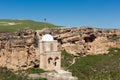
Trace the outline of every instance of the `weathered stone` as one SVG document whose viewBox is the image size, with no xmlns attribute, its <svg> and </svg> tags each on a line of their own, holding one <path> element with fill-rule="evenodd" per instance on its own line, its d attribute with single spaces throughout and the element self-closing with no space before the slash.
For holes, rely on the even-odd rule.
<svg viewBox="0 0 120 80">
<path fill-rule="evenodd" d="M 120 30 L 99 29 L 95 28 L 83 27 L 81 28 L 66 28 L 50 29 L 49 32 L 55 39 L 59 42 L 58 45 L 59 50 L 65 50 L 69 53 L 74 55 L 81 56 L 94 54 L 95 55 L 99 54 L 108 53 L 109 46 L 110 47 L 120 48 L 120 39 L 114 40 L 109 39 L 114 35 L 120 36 Z M 41 30 L 33 31 L 29 30 L 17 32 L 9 33 L 5 33 L 1 32 L 0 35 L 0 66 L 5 67 L 17 69 L 21 68 L 38 67 L 39 67 L 39 51 L 37 47 L 34 45 L 37 43 L 37 39 L 35 42 L 35 36 L 40 36 L 40 40 L 41 38 L 41 37 L 44 33 L 46 30 L 47 29 L 43 29 Z"/>
<path fill-rule="evenodd" d="M 56 70 L 58 71 L 53 72 L 55 71 L 51 72 L 49 72 L 38 74 L 31 74 L 27 76 L 31 79 L 35 79 L 46 78 L 49 80 L 78 80 L 78 78 L 77 77 L 73 77 L 71 72 L 66 71 L 62 70 Z"/>
</svg>

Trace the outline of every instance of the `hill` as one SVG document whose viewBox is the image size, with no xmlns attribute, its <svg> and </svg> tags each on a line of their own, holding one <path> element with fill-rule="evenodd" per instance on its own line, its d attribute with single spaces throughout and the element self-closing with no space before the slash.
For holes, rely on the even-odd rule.
<svg viewBox="0 0 120 80">
<path fill-rule="evenodd" d="M 87 28 L 82 27 L 84 28 L 64 28 L 50 29 L 49 31 L 51 35 L 55 38 L 53 39 L 58 40 L 59 46 L 58 44 L 59 50 L 63 51 L 62 54 L 62 68 L 63 68 L 72 72 L 74 76 L 77 76 L 79 80 L 119 80 L 120 78 L 120 63 L 119 65 L 120 57 L 120 30 L 108 30 L 93 28 L 85 27 Z M 39 67 L 39 58 L 37 55 L 36 51 L 38 47 L 38 41 L 37 35 L 41 38 L 43 33 L 47 30 L 43 29 L 44 30 L 39 30 L 36 29 L 41 29 L 45 27 L 45 23 L 41 22 L 37 22 L 29 20 L 0 20 L 0 47 L 0 59 L 1 61 L 0 66 L 15 69 L 19 69 L 19 67 L 22 69 L 31 67 L 35 68 Z M 50 28 L 57 27 L 59 27 L 52 24 L 46 23 L 46 26 Z M 18 30 L 22 30 L 23 29 L 33 29 L 31 30 L 26 30 L 20 31 Z M 4 72 L 2 68 L 0 71 L 2 73 Z M 1 33 L 7 31 L 9 33 Z M 0 77 L 4 77 L 4 75 L 1 75 Z M 17 32 L 12 32 L 14 31 L 19 31 Z M 34 31 L 34 30 L 36 30 L 38 31 Z M 37 34 L 36 36 L 36 32 L 37 32 Z"/>
<path fill-rule="evenodd" d="M 119 65 L 120 59 L 120 49 L 116 48 L 110 48 L 109 51 L 111 51 L 107 54 L 93 55 L 88 55 L 84 57 L 76 57 L 76 61 L 75 62 L 72 66 L 68 67 L 72 62 L 72 60 L 73 60 L 75 56 L 69 54 L 64 51 L 62 53 L 63 58 L 62 59 L 62 67 L 63 67 L 68 70 L 72 72 L 73 75 L 78 77 L 78 80 L 120 80 L 120 63 Z"/>
<path fill-rule="evenodd" d="M 49 28 L 58 27 L 58 26 L 45 22 L 38 22 L 30 20 L 13 20 L 1 19 L 0 22 L 0 32 L 12 32 L 21 30 L 28 29 L 36 30 L 41 29 L 46 27 Z"/>
</svg>

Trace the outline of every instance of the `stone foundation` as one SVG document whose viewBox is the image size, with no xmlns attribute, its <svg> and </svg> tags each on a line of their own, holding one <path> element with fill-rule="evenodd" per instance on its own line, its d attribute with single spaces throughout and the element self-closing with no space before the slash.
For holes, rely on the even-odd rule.
<svg viewBox="0 0 120 80">
<path fill-rule="evenodd" d="M 78 78 L 77 77 L 73 77 L 71 72 L 66 71 L 62 70 L 55 70 L 57 71 L 43 73 L 39 75 L 40 74 L 30 74 L 29 76 L 30 80 L 32 78 L 33 79 L 46 78 L 49 80 L 78 80 Z"/>
</svg>

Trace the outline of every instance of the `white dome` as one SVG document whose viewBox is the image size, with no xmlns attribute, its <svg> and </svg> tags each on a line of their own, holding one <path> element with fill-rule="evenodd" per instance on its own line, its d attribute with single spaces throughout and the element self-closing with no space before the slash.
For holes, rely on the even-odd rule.
<svg viewBox="0 0 120 80">
<path fill-rule="evenodd" d="M 53 36 L 49 34 L 45 34 L 42 38 L 42 41 L 54 41 Z"/>
</svg>

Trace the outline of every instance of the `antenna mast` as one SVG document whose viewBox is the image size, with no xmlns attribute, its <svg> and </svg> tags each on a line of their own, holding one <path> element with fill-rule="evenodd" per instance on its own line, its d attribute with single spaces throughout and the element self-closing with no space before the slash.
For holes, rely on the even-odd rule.
<svg viewBox="0 0 120 80">
<path fill-rule="evenodd" d="M 46 27 L 46 18 L 44 18 L 44 19 L 45 29 Z"/>
<path fill-rule="evenodd" d="M 49 33 L 49 29 L 48 31 L 46 23 L 46 18 L 44 18 L 44 20 L 45 32 L 44 30 L 45 34 L 48 34 Z"/>
</svg>

